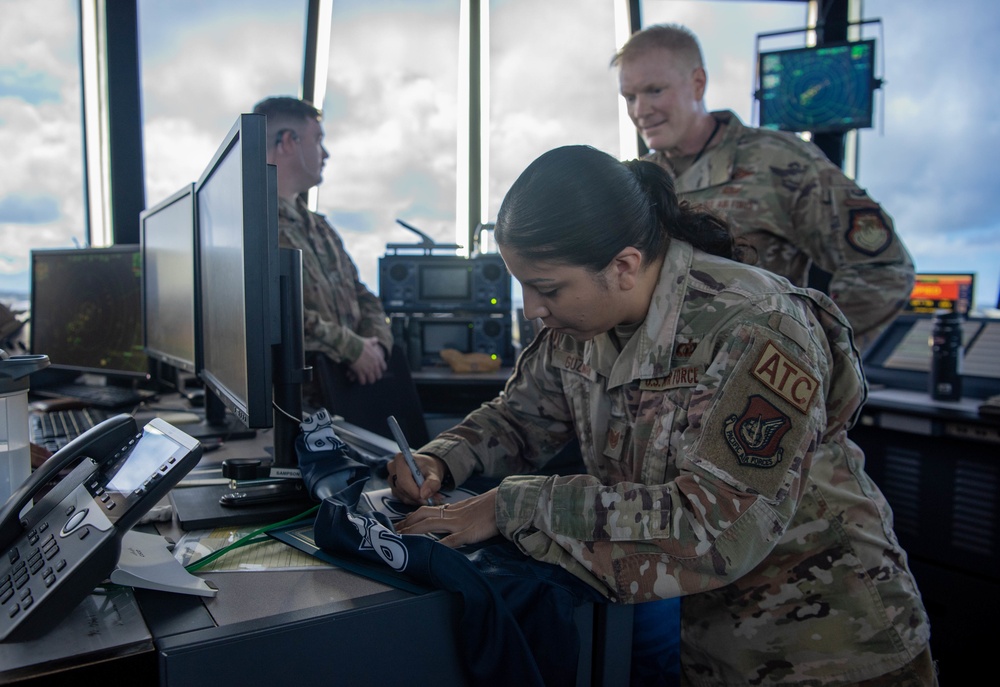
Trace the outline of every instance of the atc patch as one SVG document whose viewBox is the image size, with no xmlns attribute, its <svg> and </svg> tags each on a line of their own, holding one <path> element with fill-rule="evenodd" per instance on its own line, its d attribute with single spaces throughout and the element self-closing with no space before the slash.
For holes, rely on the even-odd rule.
<svg viewBox="0 0 1000 687">
<path fill-rule="evenodd" d="M 882 213 L 876 209 L 867 208 L 850 210 L 850 216 L 849 227 L 845 235 L 846 241 L 857 251 L 870 256 L 876 256 L 883 252 L 892 242 L 892 235 L 885 223 Z"/>
<path fill-rule="evenodd" d="M 820 384 L 815 378 L 796 363 L 776 345 L 772 341 L 768 341 L 752 370 L 753 375 L 759 380 L 802 413 L 807 413 L 809 406 Z"/>
<path fill-rule="evenodd" d="M 782 438 L 792 427 L 791 419 L 760 395 L 751 395 L 741 416 L 732 415 L 727 418 L 724 425 L 724 431 L 727 442 L 741 465 L 760 468 L 772 468 L 781 462 L 783 453 L 780 444 Z"/>
</svg>

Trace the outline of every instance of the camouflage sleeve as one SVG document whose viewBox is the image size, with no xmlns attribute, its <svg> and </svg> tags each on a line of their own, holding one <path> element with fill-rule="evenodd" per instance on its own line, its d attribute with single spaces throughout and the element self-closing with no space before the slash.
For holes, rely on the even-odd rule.
<svg viewBox="0 0 1000 687">
<path fill-rule="evenodd" d="M 354 332 L 348 327 L 324 318 L 320 312 L 309 308 L 304 304 L 303 316 L 304 320 L 304 334 L 307 341 L 319 342 L 319 348 L 336 362 L 350 363 L 356 360 L 361 354 L 363 347 L 362 337 Z"/>
<path fill-rule="evenodd" d="M 808 253 L 816 265 L 831 275 L 829 294 L 851 323 L 859 350 L 864 350 L 889 325 L 904 306 L 913 286 L 914 268 L 911 257 L 896 233 L 892 219 L 870 196 L 824 157 L 817 149 L 795 200 L 792 212 L 797 237 L 809 246 Z"/>
<path fill-rule="evenodd" d="M 387 353 L 391 351 L 394 341 L 388 318 L 384 310 L 381 300 L 369 290 L 361 281 L 356 278 L 357 296 L 360 309 L 360 318 L 358 326 L 358 333 L 364 337 L 376 337 Z"/>
<path fill-rule="evenodd" d="M 497 513 L 499 530 L 532 557 L 565 567 L 616 601 L 632 603 L 705 591 L 729 584 L 761 563 L 782 536 L 798 506 L 810 466 L 826 425 L 825 388 L 827 358 L 799 323 L 773 315 L 770 323 L 739 324 L 722 343 L 702 379 L 676 406 L 666 400 L 654 421 L 660 435 L 653 440 L 654 448 L 668 453 L 667 461 L 677 465 L 676 477 L 664 484 L 621 483 L 604 486 L 593 476 L 513 477 L 503 480 L 498 492 Z"/>
<path fill-rule="evenodd" d="M 570 410 L 562 389 L 561 378 L 551 365 L 553 336 L 551 330 L 543 329 L 517 360 L 513 372 L 500 396 L 470 413 L 459 425 L 442 433 L 419 451 L 439 457 L 448 465 L 456 484 L 461 484 L 475 474 L 496 477 L 534 472 L 541 467 L 574 437 L 574 432 Z"/>
<path fill-rule="evenodd" d="M 375 336 L 388 354 L 392 350 L 393 338 L 387 319 L 376 297 L 368 292 L 364 285 L 359 283 L 360 288 L 368 294 L 369 299 L 358 301 L 362 311 L 362 318 L 359 323 L 357 333 L 348 327 L 324 318 L 318 311 L 309 308 L 304 303 L 304 331 L 307 339 L 321 342 L 323 351 L 336 361 L 348 363 L 355 361 L 361 354 L 364 344 L 362 338 Z M 372 299 L 375 303 L 365 302 Z"/>
<path fill-rule="evenodd" d="M 344 290 L 346 298 L 356 298 L 359 310 L 359 319 L 353 328 L 324 316 L 321 310 L 311 307 L 313 298 L 320 298 L 319 293 L 305 289 L 303 294 L 304 326 L 306 338 L 321 342 L 322 350 L 337 362 L 351 363 L 361 355 L 364 344 L 362 338 L 374 336 L 385 349 L 387 356 L 392 350 L 393 338 L 388 320 L 379 298 L 370 292 L 361 280 L 356 266 L 337 235 L 327 226 L 339 254 L 338 265 L 346 272 L 344 281 L 331 279 L 325 284 L 317 284 L 316 289 L 325 289 L 330 293 Z"/>
</svg>

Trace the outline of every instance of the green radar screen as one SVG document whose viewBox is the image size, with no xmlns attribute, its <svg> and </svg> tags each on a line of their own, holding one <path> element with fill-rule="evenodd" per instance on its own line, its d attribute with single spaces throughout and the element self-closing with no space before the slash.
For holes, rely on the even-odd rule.
<svg viewBox="0 0 1000 687">
<path fill-rule="evenodd" d="M 760 53 L 761 88 L 758 93 L 760 104 L 760 127 L 797 132 L 842 132 L 859 128 L 870 128 L 872 123 L 873 93 L 876 82 L 874 75 L 874 40 Z"/>
</svg>

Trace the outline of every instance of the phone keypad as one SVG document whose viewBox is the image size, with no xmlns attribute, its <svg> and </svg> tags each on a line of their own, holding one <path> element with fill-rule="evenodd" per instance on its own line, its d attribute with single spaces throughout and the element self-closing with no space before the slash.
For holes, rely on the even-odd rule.
<svg viewBox="0 0 1000 687">
<path fill-rule="evenodd" d="M 10 549 L 7 557 L 11 567 L 0 574 L 0 608 L 11 620 L 34 605 L 36 593 L 32 587 L 34 586 L 42 592 L 56 584 L 58 574 L 68 565 L 66 559 L 60 556 L 61 550 L 58 540 L 52 533 L 46 533 L 49 528 L 46 521 L 27 533 L 25 541 L 31 547 L 23 552 L 17 547 Z"/>
</svg>

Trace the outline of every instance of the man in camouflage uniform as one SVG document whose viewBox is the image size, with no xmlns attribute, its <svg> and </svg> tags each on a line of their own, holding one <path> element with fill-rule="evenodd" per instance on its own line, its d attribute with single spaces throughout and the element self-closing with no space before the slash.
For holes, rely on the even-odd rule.
<svg viewBox="0 0 1000 687">
<path fill-rule="evenodd" d="M 497 242 L 510 271 L 523 285 L 526 313 L 542 318 L 546 326 L 519 358 L 502 394 L 420 449 L 415 457 L 426 479 L 419 491 L 398 456 L 388 467 L 395 493 L 412 504 L 433 497 L 439 485 L 462 484 L 475 474 L 503 478 L 497 488 L 454 505 L 419 508 L 398 526 L 399 533 L 446 532 L 441 542 L 455 547 L 501 534 L 533 558 L 564 567 L 616 603 L 639 603 L 681 597 L 681 664 L 686 685 L 934 685 L 928 644 L 931 629 L 921 598 L 893 529 L 890 507 L 864 469 L 864 454 L 847 436 L 868 393 L 847 319 L 828 297 L 762 270 L 698 250 L 691 243 L 712 228 L 665 194 L 650 197 L 644 213 L 659 213 L 655 223 L 621 199 L 638 195 L 615 176 L 589 173 L 593 157 L 550 151 L 565 167 L 544 167 L 545 154 L 522 174 L 503 203 L 497 223 Z M 538 475 L 563 446 L 576 438 L 588 474 Z M 656 223 L 671 235 L 662 257 L 626 242 Z M 506 207 L 523 203 L 527 186 L 543 209 L 526 221 Z M 639 162 L 624 166 L 650 188 L 655 165 Z M 575 207 L 588 199 L 586 192 L 599 193 L 612 212 Z M 623 248 L 605 239 L 612 214 L 619 216 Z M 599 250 L 615 255 L 605 269 L 586 261 Z M 527 235 L 536 241 L 526 254 L 509 244 Z M 569 258 L 572 241 L 583 247 Z"/>
<path fill-rule="evenodd" d="M 267 116 L 268 162 L 277 166 L 279 239 L 281 246 L 302 250 L 305 349 L 324 354 L 334 362 L 346 364 L 354 380 L 360 384 L 370 384 L 379 380 L 386 371 L 388 353 L 392 350 L 393 338 L 380 300 L 360 281 L 357 268 L 348 254 L 340 237 L 323 216 L 309 210 L 303 195 L 322 181 L 322 169 L 328 154 L 324 147 L 320 112 L 308 102 L 288 97 L 273 97 L 255 105 L 254 112 Z M 308 394 L 315 405 L 316 392 L 311 390 Z"/>
<path fill-rule="evenodd" d="M 630 116 L 651 151 L 647 157 L 661 165 L 673 176 L 681 199 L 701 204 L 727 219 L 739 241 L 756 249 L 757 265 L 788 278 L 795 285 L 816 287 L 831 295 L 853 326 L 856 343 L 863 352 L 892 321 L 905 304 L 913 285 L 914 267 L 906 248 L 895 233 L 891 219 L 872 198 L 829 161 L 818 147 L 789 133 L 747 127 L 731 111 L 707 112 L 704 101 L 707 78 L 698 41 L 685 27 L 660 24 L 635 33 L 611 61 L 619 70 L 620 89 Z M 824 273 L 819 282 L 829 278 L 829 286 L 810 280 L 810 269 L 816 267 Z"/>
</svg>

